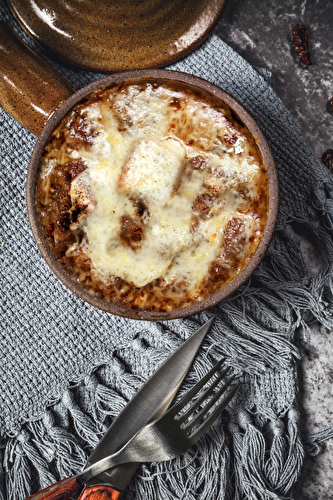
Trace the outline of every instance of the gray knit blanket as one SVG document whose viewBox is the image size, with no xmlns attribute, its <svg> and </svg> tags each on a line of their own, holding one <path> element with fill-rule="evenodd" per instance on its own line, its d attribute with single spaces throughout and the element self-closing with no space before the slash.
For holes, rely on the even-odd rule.
<svg viewBox="0 0 333 500">
<path fill-rule="evenodd" d="M 0 210 L 0 278 L 1 282 L 0 381 L 0 500 L 22 500 L 31 493 L 79 470 L 107 428 L 149 376 L 197 327 L 215 314 L 216 320 L 185 383 L 185 388 L 201 377 L 215 361 L 225 356 L 235 372 L 241 374 L 243 382 L 236 401 L 207 434 L 186 455 L 167 463 L 140 466 L 124 495 L 124 499 L 262 500 L 290 498 L 304 460 L 304 448 L 298 426 L 299 415 L 296 400 L 298 385 L 297 368 L 298 352 L 293 342 L 300 329 L 306 335 L 314 321 L 332 329 L 332 276 L 333 252 L 332 228 L 333 206 L 333 178 L 304 140 L 296 124 L 267 81 L 232 49 L 215 36 L 211 36 L 197 50 L 170 68 L 200 76 L 221 87 L 241 102 L 257 121 L 267 138 L 275 158 L 279 172 L 281 203 L 275 234 L 266 256 L 249 281 L 232 296 L 215 307 L 191 318 L 162 322 L 141 322 L 117 317 L 96 309 L 75 296 L 60 283 L 42 259 L 29 228 L 25 203 L 25 187 L 27 167 L 36 138 L 0 109 L 0 175 L 1 187 Z M 49 61 L 76 89 L 101 76 Z M 24 33 L 13 19 L 5 2 L 0 0 L 0 17 L 8 21 L 29 45 L 45 57 L 44 53 Z M 311 249 L 311 266 L 304 257 Z"/>
</svg>

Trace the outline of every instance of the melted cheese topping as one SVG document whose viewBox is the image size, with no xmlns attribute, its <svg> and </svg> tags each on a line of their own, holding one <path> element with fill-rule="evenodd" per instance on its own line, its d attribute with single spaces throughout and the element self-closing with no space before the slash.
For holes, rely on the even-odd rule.
<svg viewBox="0 0 333 500">
<path fill-rule="evenodd" d="M 101 293 L 109 300 L 120 301 L 126 290 L 131 307 L 160 308 L 178 307 L 180 294 L 186 295 L 184 306 L 196 300 L 202 300 L 209 293 L 231 281 L 248 262 L 259 242 L 266 222 L 268 186 L 267 173 L 253 139 L 245 127 L 235 120 L 228 108 L 193 90 L 164 83 L 134 81 L 99 93 L 74 109 L 56 131 L 45 152 L 40 183 L 40 213 L 44 215 L 52 186 L 52 176 L 60 175 L 61 168 L 69 172 L 71 179 L 68 191 L 71 203 L 69 225 L 63 232 L 66 242 L 59 259 L 94 293 Z M 51 239 L 57 248 L 55 234 L 61 241 L 62 233 L 54 230 Z M 41 215 L 45 228 L 50 219 Z M 155 293 L 155 307 L 150 292 Z M 59 213 L 60 202 L 55 199 Z"/>
</svg>

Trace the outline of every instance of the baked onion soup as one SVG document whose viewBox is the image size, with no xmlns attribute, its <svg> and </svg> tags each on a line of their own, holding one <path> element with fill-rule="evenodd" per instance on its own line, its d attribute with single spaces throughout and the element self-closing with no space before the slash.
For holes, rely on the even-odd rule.
<svg viewBox="0 0 333 500">
<path fill-rule="evenodd" d="M 250 132 L 224 103 L 209 94 L 181 83 L 163 79 L 146 78 L 129 80 L 94 91 L 82 100 L 70 111 L 53 132 L 43 152 L 37 188 L 37 209 L 38 217 L 53 255 L 70 277 L 93 295 L 135 309 L 169 311 L 189 306 L 230 283 L 249 262 L 262 237 L 267 219 L 269 181 L 267 171 L 256 143 Z"/>
</svg>

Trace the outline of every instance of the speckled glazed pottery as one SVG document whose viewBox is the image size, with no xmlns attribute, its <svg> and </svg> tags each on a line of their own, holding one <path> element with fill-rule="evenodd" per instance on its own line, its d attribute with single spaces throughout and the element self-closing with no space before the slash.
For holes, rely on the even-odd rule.
<svg viewBox="0 0 333 500">
<path fill-rule="evenodd" d="M 29 51 L 19 52 L 20 43 L 8 28 L 0 23 L 0 41 L 6 39 L 11 47 L 19 42 L 15 53 L 25 60 L 27 67 L 33 65 L 36 72 L 41 64 L 44 72 L 40 82 L 35 74 L 35 86 L 31 81 L 26 83 L 26 105 L 23 98 L 19 103 L 18 108 L 14 106 L 16 97 L 19 93 L 19 85 L 22 78 L 15 79 L 15 71 L 11 75 L 11 80 L 3 78 L 6 67 L 2 67 L 1 83 L 4 97 L 0 103 L 10 113 L 34 133 L 39 133 L 43 121 L 47 121 L 40 134 L 33 152 L 29 166 L 26 191 L 28 216 L 34 237 L 42 255 L 56 276 L 77 296 L 98 308 L 114 314 L 134 319 L 149 320 L 167 320 L 186 316 L 199 312 L 220 302 L 232 293 L 249 278 L 263 257 L 271 239 L 273 233 L 278 211 L 278 180 L 274 160 L 264 135 L 254 120 L 242 106 L 226 92 L 204 80 L 188 74 L 160 69 L 148 70 L 136 70 L 110 75 L 94 82 L 74 93 L 70 86 L 52 70 L 46 74 L 47 65 Z M 150 77 L 180 82 L 207 92 L 228 105 L 239 119 L 244 123 L 255 138 L 269 174 L 269 195 L 268 218 L 264 233 L 255 253 L 247 265 L 236 278 L 222 289 L 210 295 L 204 300 L 181 309 L 176 309 L 169 312 L 157 312 L 148 310 L 132 309 L 123 305 L 110 303 L 103 299 L 92 295 L 71 279 L 54 258 L 45 240 L 36 212 L 36 185 L 41 155 L 52 131 L 74 105 L 89 93 L 99 88 L 131 78 Z M 51 94 L 56 92 L 59 99 L 54 112 L 49 112 L 53 97 L 46 92 L 49 87 Z M 36 111 L 38 94 L 37 90 L 39 86 L 43 90 L 38 104 L 41 118 L 36 120 Z M 2 52 L 8 53 L 9 49 L 0 44 L 0 58 L 4 58 Z M 46 98 L 46 107 L 43 111 L 44 91 Z M 6 36 L 2 33 L 2 29 L 6 30 Z M 31 80 L 32 76 L 28 71 L 28 76 Z M 35 90 L 30 94 L 31 86 Z M 6 81 L 10 83 L 6 89 Z M 29 122 L 29 112 L 32 116 Z"/>
<path fill-rule="evenodd" d="M 7 23 L 0 21 L 0 106 L 31 132 L 38 136 L 49 117 L 59 105 L 74 93 L 74 89 L 48 64 L 25 44 L 20 39 Z"/>
<path fill-rule="evenodd" d="M 70 0 L 7 0 L 15 17 L 30 36 L 63 60 L 83 68 L 104 73 L 133 69 L 164 66 L 183 57 L 201 43 L 217 22 L 227 0 Z"/>
</svg>

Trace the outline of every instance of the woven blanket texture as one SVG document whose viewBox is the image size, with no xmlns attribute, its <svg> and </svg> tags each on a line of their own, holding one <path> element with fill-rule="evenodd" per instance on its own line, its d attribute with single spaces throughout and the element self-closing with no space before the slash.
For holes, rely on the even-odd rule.
<svg viewBox="0 0 333 500">
<path fill-rule="evenodd" d="M 314 321 L 332 329 L 332 282 L 333 242 L 332 238 L 333 188 L 332 176 L 305 142 L 295 122 L 265 79 L 232 49 L 215 36 L 210 36 L 197 50 L 170 68 L 200 76 L 221 87 L 241 102 L 257 121 L 269 142 L 278 168 L 280 185 L 280 211 L 273 239 L 264 259 L 248 282 L 231 297 L 212 309 L 187 319 L 164 322 L 141 322 L 113 316 L 84 303 L 64 287 L 54 276 L 40 255 L 29 228 L 25 203 L 25 186 L 28 163 L 36 138 L 0 109 L 0 175 L 1 189 L 0 212 L 1 293 L 0 372 L 0 500 L 22 500 L 31 493 L 80 470 L 88 456 L 112 421 L 149 376 L 198 326 L 215 314 L 216 319 L 185 383 L 184 389 L 197 380 L 223 355 L 244 382 L 231 407 L 195 447 L 183 456 L 168 463 L 141 466 L 124 495 L 124 499 L 262 500 L 289 498 L 302 466 L 304 450 L 298 427 L 297 392 L 297 366 L 298 352 L 294 345 L 295 334 L 301 329 L 307 334 Z M 26 42 L 46 59 L 77 89 L 101 76 L 54 62 L 27 36 L 14 20 L 4 0 L 0 0 L 0 18 L 7 20 Z M 304 247 L 313 251 L 313 261 L 310 269 L 304 258 Z"/>
</svg>

